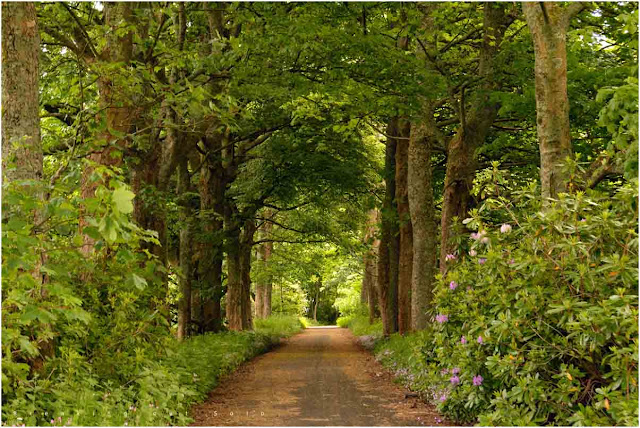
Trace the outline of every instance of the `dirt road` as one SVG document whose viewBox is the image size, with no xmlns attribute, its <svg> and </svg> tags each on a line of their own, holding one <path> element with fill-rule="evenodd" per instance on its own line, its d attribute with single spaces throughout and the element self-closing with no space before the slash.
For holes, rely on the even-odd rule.
<svg viewBox="0 0 640 428">
<path fill-rule="evenodd" d="M 228 377 L 211 394 L 206 402 L 195 407 L 193 411 L 196 426 L 231 425 L 252 426 L 316 426 L 331 425 L 354 426 L 392 426 L 439 425 L 443 424 L 434 409 L 414 398 L 405 398 L 405 390 L 392 382 L 391 377 L 370 354 L 359 348 L 348 330 L 335 327 L 317 327 L 308 329 L 290 339 L 275 350 L 253 360 Z"/>
</svg>

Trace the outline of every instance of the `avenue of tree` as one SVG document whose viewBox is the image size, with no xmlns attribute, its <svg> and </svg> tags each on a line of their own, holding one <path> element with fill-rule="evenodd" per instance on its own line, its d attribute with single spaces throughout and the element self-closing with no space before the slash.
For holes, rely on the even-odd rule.
<svg viewBox="0 0 640 428">
<path fill-rule="evenodd" d="M 637 68 L 637 5 L 630 3 L 477 3 L 172 3 L 51 3 L 9 2 L 2 4 L 2 160 L 5 187 L 13 185 L 28 199 L 5 199 L 3 226 L 16 227 L 11 215 L 30 223 L 30 238 L 16 243 L 15 253 L 31 253 L 15 275 L 27 271 L 32 279 L 15 280 L 26 293 L 19 298 L 3 289 L 16 302 L 4 307 L 3 314 L 29 307 L 67 308 L 81 321 L 86 314 L 109 317 L 119 306 L 134 305 L 133 320 L 122 331 L 141 331 L 151 317 L 181 339 L 203 332 L 253 329 L 253 319 L 269 317 L 276 304 L 283 308 L 282 282 L 302 284 L 296 292 L 305 295 L 304 310 L 310 318 L 334 319 L 336 273 L 345 259 L 362 277 L 362 299 L 372 319 L 380 314 L 386 335 L 424 329 L 433 319 L 433 288 L 437 275 L 446 273 L 449 258 L 460 257 L 460 235 L 469 236 L 462 222 L 483 197 L 473 186 L 478 174 L 496 161 L 519 183 L 538 182 L 542 199 L 587 189 L 609 189 L 637 174 L 637 143 L 630 137 L 611 138 L 622 131 L 598 119 L 607 97 L 596 99 L 597 90 L 632 85 Z M 15 344 L 24 361 L 37 368 L 44 356 L 55 354 L 69 330 L 38 312 L 39 326 L 15 320 L 31 346 Z M 48 283 L 65 283 L 65 290 L 48 287 Z"/>
</svg>

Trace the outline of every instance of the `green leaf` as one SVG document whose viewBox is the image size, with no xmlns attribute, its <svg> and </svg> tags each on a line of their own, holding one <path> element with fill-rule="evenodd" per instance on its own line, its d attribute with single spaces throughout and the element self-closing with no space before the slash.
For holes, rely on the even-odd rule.
<svg viewBox="0 0 640 428">
<path fill-rule="evenodd" d="M 23 336 L 19 338 L 19 340 L 20 350 L 30 355 L 31 356 L 37 356 L 39 353 L 38 349 L 31 343 L 27 337 Z"/>
<path fill-rule="evenodd" d="M 128 190 L 123 187 L 121 187 L 113 191 L 112 199 L 114 206 L 119 213 L 128 214 L 133 212 L 133 205 L 132 201 L 136 195 L 134 193 Z"/>
<path fill-rule="evenodd" d="M 134 286 L 140 290 L 143 290 L 147 285 L 147 280 L 143 278 L 134 273 L 133 273 L 131 278 L 134 285 Z"/>
</svg>

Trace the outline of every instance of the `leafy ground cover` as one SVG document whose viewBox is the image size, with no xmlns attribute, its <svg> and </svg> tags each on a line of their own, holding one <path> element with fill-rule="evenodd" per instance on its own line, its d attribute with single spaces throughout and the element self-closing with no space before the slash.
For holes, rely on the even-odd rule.
<svg viewBox="0 0 640 428">
<path fill-rule="evenodd" d="M 353 314 L 351 315 L 338 318 L 337 323 L 338 327 L 348 328 L 357 336 L 372 336 L 376 338 L 382 337 L 382 325 L 380 320 L 375 320 L 374 324 L 369 323 L 368 315 Z"/>
<path fill-rule="evenodd" d="M 215 387 L 220 378 L 234 370 L 245 361 L 268 350 L 282 338 L 299 332 L 303 327 L 299 319 L 293 316 L 274 316 L 255 321 L 255 332 L 228 332 L 195 336 L 182 343 L 172 342 L 165 348 L 163 357 L 156 361 L 144 360 L 128 379 L 98 377 L 78 353 L 69 352 L 64 357 L 48 363 L 52 373 L 59 372 L 54 383 L 50 377 L 39 377 L 27 383 L 23 382 L 12 392 L 10 400 L 3 400 L 3 425 L 69 426 L 73 425 L 88 426 L 131 426 L 186 425 L 191 421 L 189 410 L 192 404 L 205 398 L 208 392 Z M 114 367 L 114 373 L 121 372 Z"/>
</svg>

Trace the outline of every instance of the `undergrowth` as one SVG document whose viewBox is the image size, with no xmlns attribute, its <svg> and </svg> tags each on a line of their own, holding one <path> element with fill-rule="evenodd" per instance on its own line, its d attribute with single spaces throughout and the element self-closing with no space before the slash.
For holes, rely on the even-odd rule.
<svg viewBox="0 0 640 428">
<path fill-rule="evenodd" d="M 299 319 L 293 316 L 274 316 L 263 320 L 255 320 L 255 332 L 226 332 L 192 337 L 182 343 L 171 341 L 156 361 L 142 360 L 135 370 L 135 374 L 125 381 L 99 377 L 92 371 L 92 366 L 77 352 L 63 352 L 63 357 L 47 362 L 49 376 L 38 377 L 26 383 L 21 381 L 12 392 L 12 400 L 3 399 L 2 413 L 3 425 L 56 426 L 124 426 L 186 425 L 190 423 L 189 408 L 195 403 L 203 400 L 216 385 L 222 376 L 235 370 L 241 363 L 268 350 L 278 342 L 280 338 L 295 334 L 304 327 Z"/>
<path fill-rule="evenodd" d="M 370 324 L 368 315 L 353 314 L 355 315 L 344 316 L 337 319 L 337 326 L 344 328 L 348 328 L 357 336 L 371 336 L 378 338 L 382 336 L 382 324 L 380 320 L 375 320 L 373 324 Z"/>
<path fill-rule="evenodd" d="M 512 199 L 498 196 L 489 199 L 466 220 L 467 227 L 478 231 L 468 235 L 460 234 L 458 250 L 449 256 L 447 273 L 436 281 L 430 323 L 425 330 L 402 336 L 397 335 L 377 340 L 374 351 L 377 359 L 396 374 L 397 379 L 435 404 L 440 412 L 452 421 L 490 425 L 638 426 L 638 295 L 637 182 L 633 182 L 608 195 L 578 193 L 574 196 L 563 195 L 547 208 L 531 189 L 524 189 Z M 339 320 L 359 336 L 378 331 L 380 327 L 368 325 L 364 316 Z"/>
</svg>

